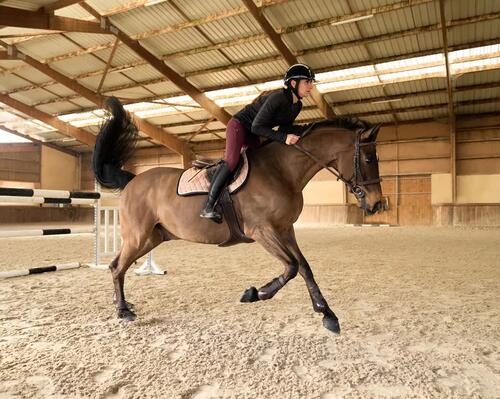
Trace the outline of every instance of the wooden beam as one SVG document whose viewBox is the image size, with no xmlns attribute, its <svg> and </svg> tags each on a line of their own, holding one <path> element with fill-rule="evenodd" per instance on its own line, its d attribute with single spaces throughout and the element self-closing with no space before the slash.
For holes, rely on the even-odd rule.
<svg viewBox="0 0 500 399">
<path fill-rule="evenodd" d="M 101 92 L 101 90 L 106 77 L 110 67 L 119 43 L 121 41 L 117 38 L 116 37 L 115 42 L 110 55 L 106 64 L 106 66 L 103 74 L 99 84 L 96 91 L 99 95 Z"/>
<path fill-rule="evenodd" d="M 382 40 L 390 40 L 408 36 L 408 35 L 421 33 L 425 31 L 432 31 L 440 28 L 440 24 L 436 24 L 401 32 L 395 32 L 388 35 L 381 35 L 370 38 L 363 39 L 362 41 L 357 40 L 335 44 L 336 48 L 346 48 L 355 47 L 361 44 L 368 44 L 375 41 Z M 270 62 L 275 60 L 277 56 L 265 57 L 245 63 L 234 64 L 233 66 L 224 65 L 220 67 L 191 72 L 188 76 L 192 76 L 226 70 L 232 68 L 240 68 L 261 63 Z M 44 63 L 49 63 L 85 54 L 112 47 L 114 42 L 109 43 L 49 58 L 41 61 Z M 452 27 L 496 19 L 500 17 L 500 12 L 455 20 L 451 21 L 448 27 Z M 213 48 L 206 46 L 196 49 L 186 51 L 184 54 L 176 53 L 164 56 L 163 59 L 169 59 L 170 56 L 176 56 L 189 55 L 189 51 L 200 50 L 196 52 L 209 51 L 222 48 L 224 43 L 227 47 L 245 42 L 245 38 L 235 40 L 216 44 Z M 434 54 L 438 51 L 442 51 L 442 46 L 428 50 L 410 53 L 399 56 L 385 57 L 372 61 L 383 62 L 401 59 L 407 57 L 420 56 Z M 494 44 L 498 44 L 498 39 L 490 39 L 460 45 L 450 46 L 450 50 L 458 50 L 473 46 L 480 46 Z M 115 67 L 110 70 L 112 72 L 117 71 L 123 68 L 129 68 L 135 66 L 145 65 L 147 61 L 138 61 L 129 64 Z M 365 65 L 368 61 L 366 61 L 337 66 L 332 70 L 336 70 L 344 68 Z M 102 74 L 102 70 L 92 72 L 79 75 L 78 79 Z M 316 48 L 303 51 L 328 51 L 332 49 L 332 46 L 321 46 Z M 261 40 L 266 36 L 261 34 L 248 37 L 250 39 Z M 8 71 L 17 71 L 24 67 L 17 67 Z M 258 81 L 263 81 L 276 78 L 270 77 L 266 79 L 261 79 Z"/>
<path fill-rule="evenodd" d="M 57 10 L 63 8 L 82 2 L 84 0 L 58 0 L 53 3 L 46 5 L 39 10 L 42 11 L 46 13 L 52 13 Z"/>
<path fill-rule="evenodd" d="M 263 31 L 270 39 L 279 52 L 290 66 L 299 62 L 295 55 L 293 54 L 285 44 L 280 36 L 274 29 L 259 9 L 252 0 L 242 0 L 242 1 L 248 9 Z M 322 114 L 328 119 L 332 119 L 335 115 L 331 107 L 325 100 L 320 92 L 314 87 L 311 93 L 313 99 Z"/>
<path fill-rule="evenodd" d="M 64 17 L 55 16 L 50 14 L 25 10 L 0 5 L 0 25 L 14 27 L 50 30 L 73 32 L 100 33 L 110 34 L 110 32 L 103 32 L 99 23 Z"/>
<path fill-rule="evenodd" d="M 187 80 L 169 67 L 148 50 L 143 47 L 138 41 L 131 38 L 108 21 L 107 29 L 111 32 L 138 55 L 146 61 L 154 68 L 161 73 L 188 95 L 192 98 L 206 110 L 226 126 L 231 117 L 231 115 L 221 108 Z M 90 6 L 83 4 L 85 10 L 86 10 L 96 17 L 100 17 L 99 13 Z"/>
<path fill-rule="evenodd" d="M 442 39 L 443 41 L 443 48 L 445 57 L 446 75 L 448 98 L 449 121 L 450 133 L 450 148 L 451 152 L 450 161 L 450 166 L 452 182 L 452 203 L 456 203 L 457 192 L 456 161 L 456 119 L 454 110 L 452 81 L 449 63 L 448 52 L 447 27 L 446 21 L 444 0 L 439 0 L 440 14 Z"/>
<path fill-rule="evenodd" d="M 12 108 L 17 110 L 30 117 L 36 119 L 53 127 L 66 136 L 72 137 L 83 143 L 93 147 L 95 144 L 95 136 L 91 133 L 82 129 L 73 126 L 60 120 L 56 117 L 29 106 L 19 101 L 18 101 L 7 95 L 0 93 L 0 101 Z"/>
<path fill-rule="evenodd" d="M 70 155 L 77 157 L 80 155 L 76 152 L 72 150 L 61 147 L 58 146 L 51 143 L 43 142 L 45 141 L 38 140 L 26 134 L 24 134 L 16 130 L 11 129 L 4 125 L 0 125 L 0 129 L 5 131 L 11 134 L 27 139 L 36 144 L 42 145 L 50 148 L 64 153 Z"/>
<path fill-rule="evenodd" d="M 58 82 L 69 88 L 100 107 L 102 107 L 104 103 L 105 97 L 92 91 L 76 82 L 76 81 L 58 72 L 30 57 L 14 49 L 12 52 L 14 56 L 18 57 L 41 72 L 51 77 Z M 155 140 L 182 155 L 189 154 L 191 151 L 187 145 L 176 137 L 170 134 L 161 128 L 149 122 L 138 117 L 134 117 L 139 129 Z"/>
</svg>

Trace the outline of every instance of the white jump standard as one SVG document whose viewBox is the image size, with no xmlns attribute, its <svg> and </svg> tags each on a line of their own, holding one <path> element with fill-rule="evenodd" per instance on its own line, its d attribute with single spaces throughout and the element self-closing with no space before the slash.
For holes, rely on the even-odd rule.
<svg viewBox="0 0 500 399">
<path fill-rule="evenodd" d="M 102 256 L 115 256 L 119 253 L 120 238 L 118 230 L 119 226 L 118 207 L 101 206 L 101 199 L 117 199 L 118 197 L 111 193 L 102 193 L 96 185 L 96 192 L 85 192 L 57 190 L 46 190 L 15 188 L 0 188 L 0 203 L 24 203 L 49 204 L 92 205 L 94 209 L 94 227 L 25 229 L 0 230 L 0 238 L 77 234 L 94 234 L 94 262 L 88 265 L 92 268 L 108 270 L 108 264 L 101 264 Z M 56 265 L 38 268 L 32 268 L 0 273 L 0 277 L 14 277 L 78 267 L 75 262 L 71 268 L 64 265 Z M 136 270 L 137 275 L 158 274 L 165 274 L 152 259 L 152 255 L 150 252 L 142 268 Z M 102 252 L 101 241 L 101 220 L 104 216 L 104 247 Z M 110 230 L 110 220 L 111 222 L 111 233 Z"/>
</svg>

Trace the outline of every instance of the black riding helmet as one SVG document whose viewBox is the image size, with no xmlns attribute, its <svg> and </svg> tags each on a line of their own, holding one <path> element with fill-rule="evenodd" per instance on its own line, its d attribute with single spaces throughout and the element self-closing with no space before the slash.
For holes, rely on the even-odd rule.
<svg viewBox="0 0 500 399">
<path fill-rule="evenodd" d="M 315 81 L 315 74 L 309 66 L 305 64 L 294 64 L 287 70 L 284 77 L 284 81 L 285 85 L 291 89 L 299 99 L 301 98 L 298 94 L 298 85 L 300 80 L 302 79 Z M 296 80 L 296 85 L 294 89 L 290 83 L 292 80 Z"/>
</svg>

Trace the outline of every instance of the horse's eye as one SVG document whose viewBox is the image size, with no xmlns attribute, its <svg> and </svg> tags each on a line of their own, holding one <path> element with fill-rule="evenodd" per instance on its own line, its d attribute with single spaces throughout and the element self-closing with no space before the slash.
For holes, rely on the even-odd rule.
<svg viewBox="0 0 500 399">
<path fill-rule="evenodd" d="M 366 164 L 370 164 L 373 160 L 373 158 L 369 156 L 367 158 L 366 156 L 365 162 Z"/>
</svg>

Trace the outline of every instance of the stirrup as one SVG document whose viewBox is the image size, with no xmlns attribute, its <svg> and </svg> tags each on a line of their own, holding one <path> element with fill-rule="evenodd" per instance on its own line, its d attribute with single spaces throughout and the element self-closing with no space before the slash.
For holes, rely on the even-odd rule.
<svg viewBox="0 0 500 399">
<path fill-rule="evenodd" d="M 222 215 L 214 210 L 210 211 L 205 211 L 207 210 L 203 209 L 200 214 L 199 216 L 203 218 L 206 218 L 211 220 L 218 224 L 221 224 L 222 222 Z"/>
</svg>

